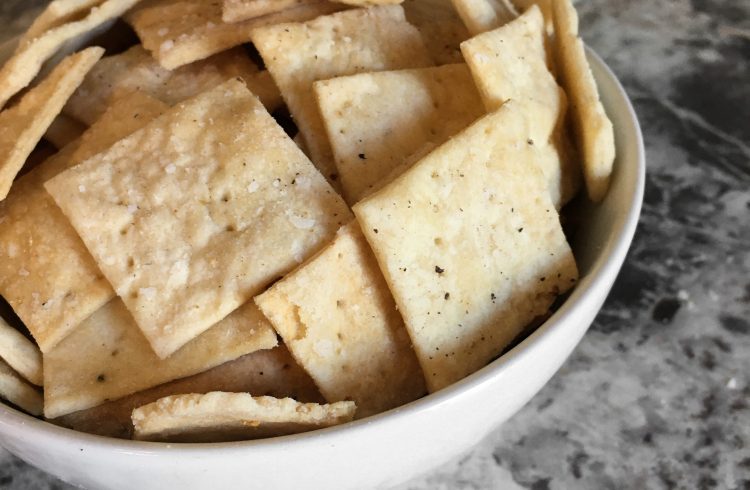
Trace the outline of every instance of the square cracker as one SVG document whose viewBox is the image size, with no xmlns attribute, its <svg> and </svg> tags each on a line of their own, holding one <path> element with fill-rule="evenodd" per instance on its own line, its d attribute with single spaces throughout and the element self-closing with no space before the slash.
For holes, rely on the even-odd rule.
<svg viewBox="0 0 750 490">
<path fill-rule="evenodd" d="M 220 1 L 192 0 L 159 0 L 145 5 L 130 12 L 126 18 L 138 35 L 146 49 L 150 51 L 164 68 L 171 70 L 186 64 L 199 60 L 249 41 L 252 29 L 256 27 L 287 22 L 304 21 L 340 10 L 342 6 L 328 2 L 317 2 L 236 23 L 225 23 L 222 19 L 222 6 Z"/>
<path fill-rule="evenodd" d="M 472 36 L 494 29 L 509 22 L 518 16 L 518 14 L 510 0 L 452 0 L 454 6 L 467 28 L 469 32 Z"/>
<path fill-rule="evenodd" d="M 102 55 L 104 51 L 100 48 L 90 48 L 82 52 L 71 56 L 62 62 L 44 81 L 24 95 L 18 104 L 13 107 L 0 112 L 0 176 L 0 201 L 6 198 L 13 182 L 24 163 L 64 105 L 67 100 L 82 81 L 85 75 Z"/>
<path fill-rule="evenodd" d="M 199 373 L 254 351 L 272 348 L 277 344 L 276 336 L 271 326 L 252 302 L 244 305 L 168 358 L 161 360 L 155 355 L 122 302 L 116 298 L 90 316 L 72 333 L 50 352 L 44 354 L 44 411 L 46 417 L 52 418 L 96 406 L 169 381 Z"/>
<path fill-rule="evenodd" d="M 82 19 L 71 21 L 50 29 L 25 43 L 20 45 L 12 57 L 5 63 L 0 71 L 0 107 L 4 106 L 11 97 L 30 84 L 40 71 L 44 63 L 52 57 L 67 43 L 80 44 L 75 42 L 110 21 L 120 16 L 141 0 L 106 0 Z"/>
<path fill-rule="evenodd" d="M 52 423 L 79 431 L 105 436 L 129 439 L 133 437 L 132 412 L 137 407 L 151 403 L 163 397 L 187 393 L 202 394 L 214 391 L 237 392 L 246 392 L 256 396 L 290 397 L 303 402 L 325 403 L 311 377 L 298 365 L 283 344 L 271 349 L 261 350 L 243 356 L 196 375 L 174 381 L 84 410 L 75 412 L 50 420 Z"/>
<path fill-rule="evenodd" d="M 43 381 L 42 374 L 42 360 L 41 353 L 38 347 L 17 330 L 9 325 L 4 319 L 0 318 L 0 356 L 10 367 L 21 375 L 28 381 L 40 387 Z"/>
<path fill-rule="evenodd" d="M 427 156 L 386 187 L 356 205 L 354 211 L 375 254 L 405 322 L 431 391 L 436 391 L 478 370 L 499 354 L 535 317 L 546 313 L 557 296 L 571 287 L 577 277 L 576 264 L 547 191 L 545 180 L 533 161 L 535 154 L 527 149 L 528 127 L 521 106 L 508 101 L 497 111 L 484 117 Z"/>
<path fill-rule="evenodd" d="M 576 194 L 580 181 L 578 163 L 566 153 L 561 145 L 565 137 L 564 124 L 566 105 L 565 95 L 548 69 L 546 62 L 544 20 L 538 7 L 534 5 L 519 17 L 503 26 L 476 36 L 460 45 L 483 100 L 488 110 L 495 110 L 508 100 L 513 100 L 525 107 L 524 111 L 530 123 L 531 141 L 540 154 L 538 161 L 548 181 L 553 201 L 558 209 Z"/>
<path fill-rule="evenodd" d="M 45 186 L 76 229 L 102 271 L 131 312 L 157 354 L 164 359 L 322 247 L 351 216 L 347 206 L 240 80 L 232 80 L 177 106 L 158 119 L 97 156 L 47 182 Z"/>
<path fill-rule="evenodd" d="M 464 62 L 459 47 L 460 43 L 471 36 L 452 5 L 451 0 L 405 0 L 403 6 L 407 20 L 418 29 L 435 64 L 439 65 Z"/>
<path fill-rule="evenodd" d="M 102 58 L 89 73 L 63 109 L 64 113 L 89 125 L 94 123 L 114 100 L 129 92 L 140 91 L 158 99 L 170 106 L 210 89 L 232 77 L 241 77 L 255 94 L 259 96 L 270 112 L 282 103 L 280 95 L 267 73 L 261 75 L 258 69 L 241 48 L 229 50 L 200 61 L 186 65 L 171 71 L 165 69 L 139 44 L 120 54 Z"/>
<path fill-rule="evenodd" d="M 42 396 L 40 392 L 22 378 L 4 361 L 0 358 L 0 398 L 5 399 L 20 408 L 33 415 L 41 415 L 42 411 Z"/>
<path fill-rule="evenodd" d="M 571 117 L 579 150 L 582 156 L 584 180 L 589 198 L 595 202 L 601 201 L 607 192 L 616 151 L 613 126 L 605 111 L 600 99 L 596 83 L 587 60 L 583 42 L 578 35 L 578 19 L 575 8 L 569 0 L 558 0 L 553 3 L 557 54 L 557 62 L 561 75 L 562 83 L 570 100 Z"/>
<path fill-rule="evenodd" d="M 362 417 L 381 412 L 412 401 L 425 393 L 424 379 L 399 313 L 367 242 L 355 221 L 341 229 L 332 243 L 317 255 L 254 300 L 270 321 L 301 366 L 310 374 L 328 402 L 351 400 L 357 403 L 357 416 Z"/>
<path fill-rule="evenodd" d="M 312 160 L 320 171 L 332 181 L 336 178 L 332 152 L 312 91 L 313 82 L 357 73 L 427 66 L 431 65 L 431 61 L 418 31 L 405 20 L 403 7 L 397 5 L 350 10 L 323 17 L 304 23 L 291 23 L 254 29 L 252 38 L 282 94 L 303 136 Z"/>
<path fill-rule="evenodd" d="M 312 403 L 301 403 L 289 398 L 257 397 L 244 393 L 211 392 L 203 395 L 193 394 L 170 396 L 133 410 L 132 419 L 135 429 L 135 438 L 142 440 L 184 442 L 212 442 L 264 438 L 299 433 L 349 422 L 353 418 L 356 407 L 353 402 L 345 401 L 323 405 Z"/>
<path fill-rule="evenodd" d="M 227 23 L 238 22 L 275 13 L 302 5 L 320 2 L 322 0 L 224 0 L 222 6 L 222 20 Z"/>
<path fill-rule="evenodd" d="M 139 92 L 117 102 L 80 138 L 18 180 L 6 200 L 0 206 L 0 291 L 29 329 L 43 352 L 47 352 L 87 317 L 108 302 L 115 294 L 71 224 L 43 187 L 46 180 L 104 150 L 120 139 L 128 135 L 168 109 L 164 104 Z"/>
<path fill-rule="evenodd" d="M 432 149 L 468 126 L 484 113 L 484 108 L 469 71 L 464 63 L 427 68 L 359 74 L 314 83 L 314 90 L 321 116 L 326 127 L 344 194 L 350 204 L 354 204 L 366 195 L 411 155 L 425 148 Z"/>
</svg>

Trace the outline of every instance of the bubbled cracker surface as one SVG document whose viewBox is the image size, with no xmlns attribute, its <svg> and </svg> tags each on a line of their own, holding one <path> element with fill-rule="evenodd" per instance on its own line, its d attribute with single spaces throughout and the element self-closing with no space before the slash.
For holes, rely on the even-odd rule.
<svg viewBox="0 0 750 490">
<path fill-rule="evenodd" d="M 300 150 L 239 80 L 228 82 L 180 105 L 99 155 L 49 181 L 46 186 L 86 244 L 102 270 L 157 353 L 163 359 L 210 327 L 272 282 L 321 248 L 351 215 L 343 200 L 335 193 Z"/>
<path fill-rule="evenodd" d="M 545 188 L 546 184 L 527 146 L 528 128 L 518 105 L 507 103 L 497 111 L 484 117 L 419 162 L 392 183 L 355 206 L 354 211 L 376 256 L 405 321 L 430 390 L 436 391 L 480 369 L 495 357 L 536 317 L 546 313 L 557 295 L 569 289 L 578 277 L 575 262 L 560 225 L 559 218 Z"/>
<path fill-rule="evenodd" d="M 365 417 L 412 401 L 425 393 L 424 379 L 400 315 L 375 259 L 357 224 L 353 222 L 341 229 L 333 242 L 320 253 L 255 300 L 297 360 L 310 374 L 328 401 L 352 400 L 358 405 L 357 417 Z"/>
</svg>

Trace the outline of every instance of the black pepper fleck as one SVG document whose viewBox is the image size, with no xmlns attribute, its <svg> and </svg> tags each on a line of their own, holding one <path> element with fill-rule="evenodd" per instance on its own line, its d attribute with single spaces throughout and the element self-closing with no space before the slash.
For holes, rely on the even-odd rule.
<svg viewBox="0 0 750 490">
<path fill-rule="evenodd" d="M 445 270 L 436 265 L 435 268 L 435 272 L 439 274 L 441 274 L 445 272 Z"/>
<path fill-rule="evenodd" d="M 450 298 L 450 293 L 448 292 L 446 292 L 444 296 L 444 299 L 447 300 Z"/>
</svg>

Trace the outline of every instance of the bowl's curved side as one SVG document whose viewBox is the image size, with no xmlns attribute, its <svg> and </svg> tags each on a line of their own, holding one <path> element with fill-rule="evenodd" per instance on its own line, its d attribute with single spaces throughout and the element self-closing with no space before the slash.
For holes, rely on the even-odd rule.
<svg viewBox="0 0 750 490">
<path fill-rule="evenodd" d="M 341 488 L 386 487 L 405 480 L 468 449 L 492 429 L 510 417 L 536 394 L 568 357 L 599 311 L 625 258 L 637 224 L 643 194 L 645 165 L 643 143 L 635 112 L 619 82 L 600 59 L 589 50 L 589 58 L 604 104 L 614 124 L 618 155 L 609 194 L 600 205 L 587 208 L 590 218 L 574 246 L 583 277 L 569 299 L 546 323 L 507 354 L 471 376 L 439 392 L 378 416 L 317 432 L 262 441 L 216 444 L 172 445 L 115 440 L 82 434 L 47 424 L 0 404 L 0 443 L 19 457 L 73 484 L 94 488 L 232 488 L 240 485 L 264 488 Z"/>
</svg>

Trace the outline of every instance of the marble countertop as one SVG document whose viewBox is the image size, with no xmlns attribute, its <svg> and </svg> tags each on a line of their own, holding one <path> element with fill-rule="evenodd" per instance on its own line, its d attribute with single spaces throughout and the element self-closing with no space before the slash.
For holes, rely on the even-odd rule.
<svg viewBox="0 0 750 490">
<path fill-rule="evenodd" d="M 750 2 L 739 0 L 580 0 L 582 37 L 602 56 L 620 78 L 631 97 L 642 124 L 648 160 L 645 203 L 639 228 L 627 261 L 606 304 L 583 341 L 556 376 L 526 407 L 464 456 L 399 488 L 403 490 L 495 488 L 545 490 L 568 489 L 750 489 L 750 212 Z M 64 484 L 31 467 L 0 449 L 0 488 L 26 489 L 67 488 Z M 4 0 L 0 4 L 0 39 L 14 35 L 28 20 L 17 13 L 23 8 L 46 3 L 38 0 Z"/>
</svg>

